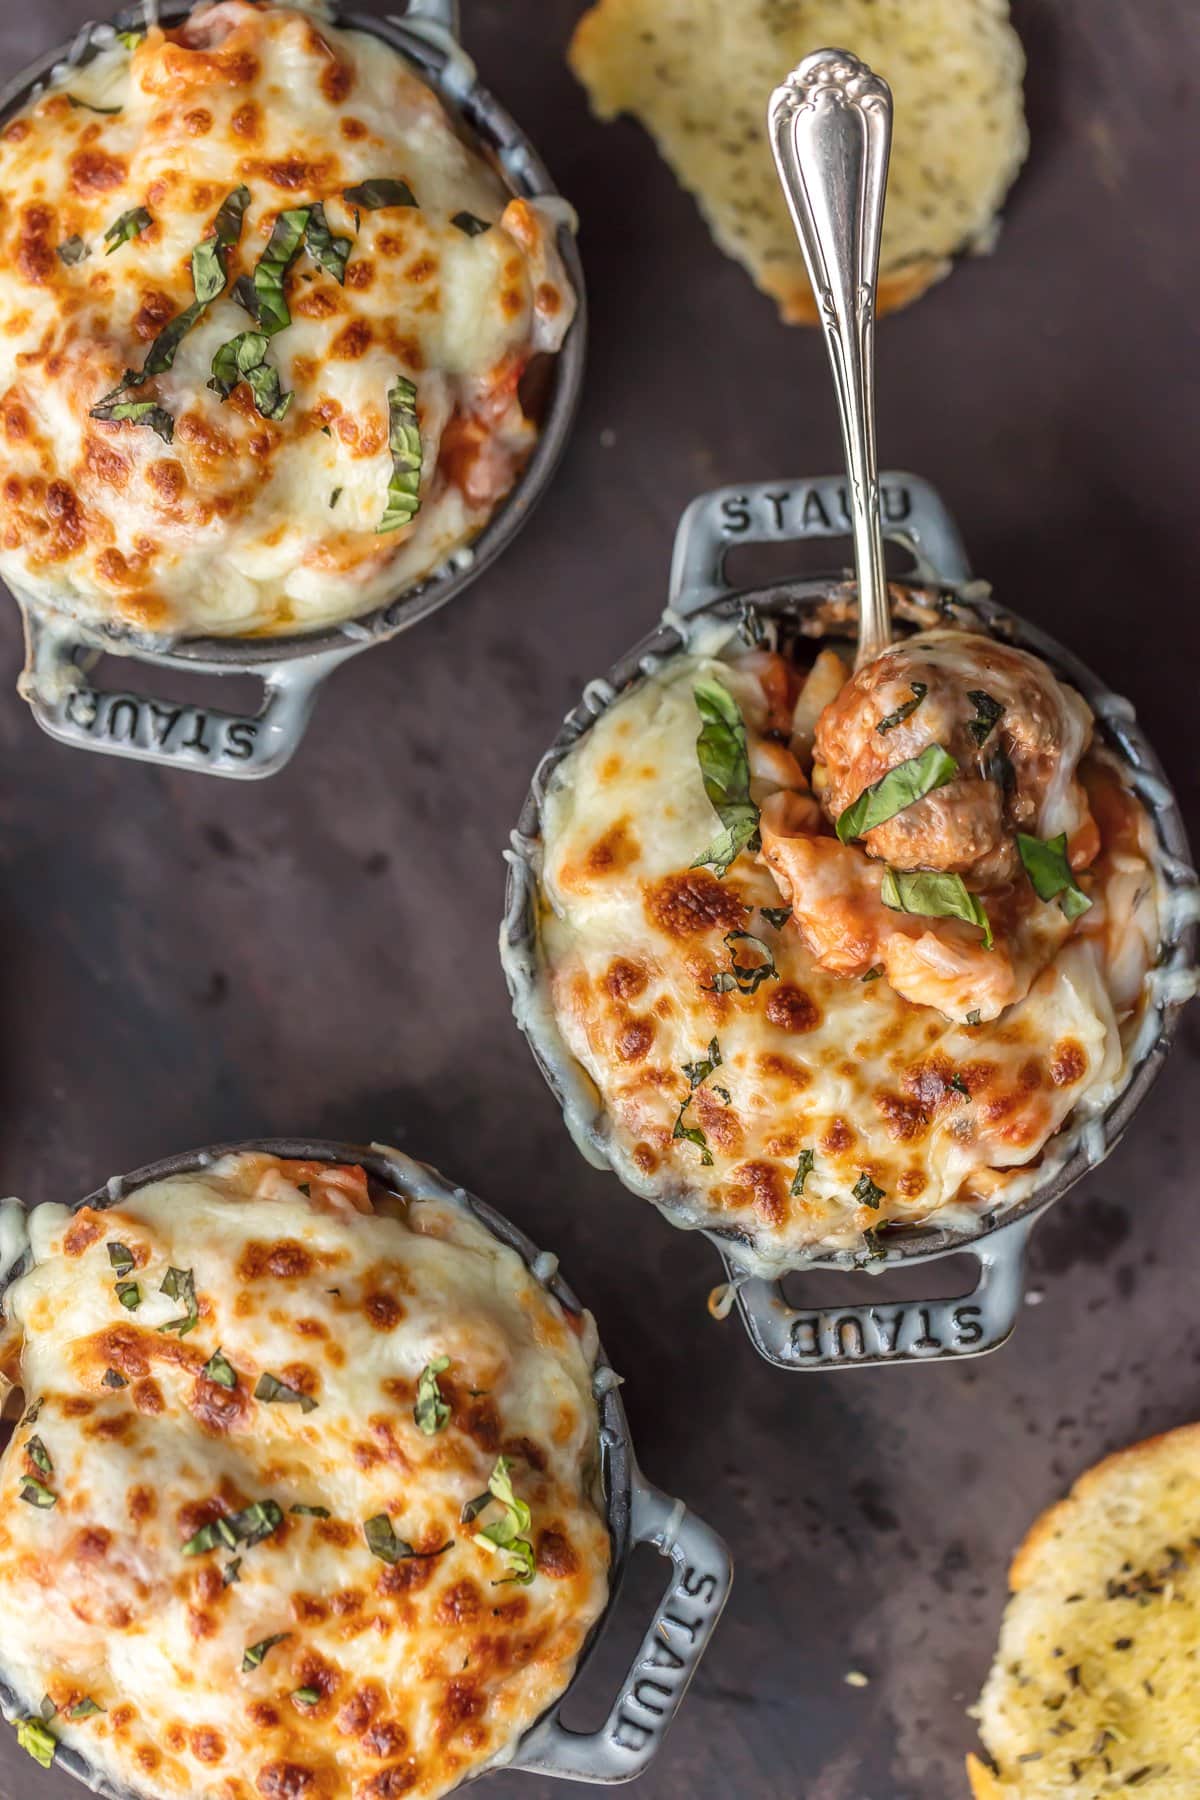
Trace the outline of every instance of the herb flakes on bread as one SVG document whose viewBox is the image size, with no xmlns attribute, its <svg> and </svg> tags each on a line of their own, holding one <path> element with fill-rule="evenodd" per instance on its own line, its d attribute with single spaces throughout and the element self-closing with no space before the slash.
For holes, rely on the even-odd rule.
<svg viewBox="0 0 1200 1800">
<path fill-rule="evenodd" d="M 765 125 L 769 94 L 807 53 L 830 44 L 850 49 L 890 82 L 895 100 L 894 134 L 879 281 L 879 313 L 905 305 L 948 272 L 954 255 L 991 248 L 999 209 L 1028 149 L 1022 99 L 1023 51 L 1009 20 L 1006 0 L 748 0 L 597 0 L 577 26 L 568 57 L 600 117 L 631 112 L 647 126 L 681 183 L 694 194 L 720 248 L 742 262 L 789 322 L 816 323 L 818 313 L 776 174 Z"/>
<path fill-rule="evenodd" d="M 1067 1497 L 1040 1517 L 1016 1554 L 1010 1572 L 1011 1598 L 1004 1619 L 997 1656 L 975 1712 L 993 1768 L 971 1755 L 967 1768 L 974 1800 L 1095 1800 L 1096 1796 L 1136 1794 L 1139 1800 L 1173 1800 L 1200 1794 L 1200 1424 L 1181 1428 L 1114 1454 L 1080 1477 Z"/>
</svg>

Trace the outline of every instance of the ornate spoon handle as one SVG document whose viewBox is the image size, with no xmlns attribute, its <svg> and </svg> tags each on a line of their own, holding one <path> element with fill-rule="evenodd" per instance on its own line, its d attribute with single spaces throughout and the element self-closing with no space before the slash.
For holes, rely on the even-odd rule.
<svg viewBox="0 0 1200 1800">
<path fill-rule="evenodd" d="M 817 299 L 836 388 L 848 475 L 860 608 L 857 666 L 878 656 L 892 640 L 880 521 L 874 399 L 874 311 L 885 189 L 891 137 L 892 99 L 888 85 L 848 51 L 826 47 L 807 56 L 771 96 L 767 118 L 777 168 Z"/>
</svg>

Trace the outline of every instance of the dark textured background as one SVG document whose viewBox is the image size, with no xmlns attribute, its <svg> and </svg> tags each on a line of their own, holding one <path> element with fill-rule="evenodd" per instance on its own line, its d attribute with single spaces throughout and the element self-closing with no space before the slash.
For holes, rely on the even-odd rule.
<svg viewBox="0 0 1200 1800">
<path fill-rule="evenodd" d="M 15 609 L 0 612 L 0 1186 L 33 1200 L 73 1198 L 110 1174 L 188 1145 L 266 1131 L 389 1138 L 471 1185 L 554 1250 L 603 1323 L 648 1472 L 710 1517 L 733 1545 L 740 1572 L 726 1620 L 645 1793 L 661 1800 L 952 1800 L 973 1733 L 965 1712 L 987 1667 L 1002 1607 L 1006 1556 L 1035 1513 L 1103 1450 L 1200 1413 L 1200 1321 L 1194 1301 L 1197 1013 L 1185 1022 L 1173 1060 L 1121 1149 L 1035 1232 L 1031 1300 L 1010 1346 L 983 1362 L 814 1376 L 780 1374 L 759 1363 L 736 1325 L 705 1316 L 717 1259 L 578 1159 L 511 1020 L 493 945 L 504 883 L 500 852 L 536 757 L 581 685 L 650 624 L 661 604 L 676 516 L 695 491 L 723 482 L 826 472 L 838 455 L 831 395 L 818 339 L 785 327 L 710 239 L 638 128 L 596 126 L 561 58 L 580 0 L 466 0 L 466 37 L 484 76 L 533 135 L 580 213 L 593 310 L 592 370 L 576 439 L 550 498 L 509 557 L 452 609 L 336 676 L 295 764 L 271 782 L 241 786 L 84 755 L 43 738 L 12 690 L 21 658 Z M 1034 146 L 996 256 L 971 263 L 880 332 L 881 456 L 932 478 L 957 513 L 979 571 L 1134 700 L 1198 826 L 1196 698 L 1200 651 L 1195 188 L 1197 29 L 1193 0 L 1127 8 L 1077 0 L 1018 0 Z M 9 71 L 75 29 L 88 0 L 2 1 L 0 64 Z M 636 1561 L 619 1625 L 599 1661 L 611 1676 L 647 1614 L 659 1572 Z M 0 1750 L 2 1800 L 69 1800 L 72 1783 L 42 1775 L 7 1742 Z M 500 1775 L 485 1792 L 547 1800 L 555 1784 Z"/>
</svg>

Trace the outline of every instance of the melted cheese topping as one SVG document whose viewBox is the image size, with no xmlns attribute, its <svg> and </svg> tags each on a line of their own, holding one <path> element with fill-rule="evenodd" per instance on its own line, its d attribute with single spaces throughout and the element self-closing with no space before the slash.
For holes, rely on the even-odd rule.
<svg viewBox="0 0 1200 1800">
<path fill-rule="evenodd" d="M 302 630 L 361 614 L 421 580 L 475 537 L 513 483 L 536 439 L 517 390 L 532 355 L 559 347 L 575 306 L 554 247 L 555 222 L 508 194 L 494 171 L 460 139 L 437 98 L 393 49 L 368 35 L 334 29 L 295 9 L 224 0 L 174 31 L 151 30 L 132 51 L 118 41 L 52 88 L 0 131 L 0 458 L 4 472 L 0 574 L 21 595 L 80 617 L 162 634 L 240 634 Z M 262 417 L 245 382 L 224 402 L 208 386 L 216 351 L 255 323 L 232 296 L 237 277 L 252 273 L 281 212 L 323 202 L 330 231 L 353 241 L 343 286 L 303 250 L 285 280 L 292 324 L 271 338 L 267 354 L 293 401 L 279 424 Z M 193 299 L 190 259 L 226 197 L 244 183 L 251 196 L 224 290 L 182 340 L 172 369 L 121 397 L 156 402 L 175 420 L 170 444 L 145 424 L 103 422 L 88 415 Z M 392 470 L 388 393 L 401 375 L 416 384 L 422 450 L 421 505 L 413 523 L 380 536 Z M 371 210 L 343 199 L 344 189 L 378 178 L 406 182 L 418 204 Z M 105 231 L 138 207 L 151 216 L 142 232 L 107 254 Z M 467 213 L 490 228 L 470 234 L 451 221 Z"/>
<path fill-rule="evenodd" d="M 595 1086 L 596 1115 L 581 1128 L 634 1191 L 668 1204 L 678 1221 L 738 1234 L 730 1250 L 750 1267 L 777 1272 L 816 1248 L 861 1249 L 863 1232 L 886 1221 L 920 1222 L 954 1205 L 1002 1201 L 1012 1174 L 1029 1165 L 1076 1107 L 1110 1096 L 1120 1078 L 1158 940 L 1151 823 L 1105 752 L 1092 752 L 1082 765 L 1103 845 L 1088 877 L 1093 907 L 1068 935 L 1059 909 L 1031 901 L 1052 922 L 1042 938 L 1044 962 L 1021 1000 L 977 1024 L 901 998 L 886 978 L 849 978 L 819 969 L 792 920 L 773 924 L 762 910 L 788 907 L 763 860 L 743 852 L 722 880 L 695 864 L 719 830 L 698 769 L 694 682 L 701 672 L 718 676 L 736 697 L 747 725 L 755 798 L 800 770 L 789 751 L 766 735 L 780 696 L 764 693 L 754 665 L 680 655 L 650 674 L 610 707 L 554 772 L 542 809 L 541 953 L 556 1033 Z M 776 969 L 753 993 L 713 990 L 721 974 L 765 959 L 734 932 L 757 936 Z M 812 713 L 801 690 L 793 747 L 811 740 Z M 838 688 L 822 655 L 813 678 L 825 704 Z M 827 837 L 813 840 L 866 863 L 862 854 Z M 826 905 L 835 910 L 845 897 L 834 886 Z"/>
<path fill-rule="evenodd" d="M 597 1346 L 590 1317 L 570 1318 L 519 1260 L 459 1206 L 424 1198 L 371 1218 L 363 1171 L 250 1156 L 143 1188 L 103 1213 L 44 1205 L 30 1217 L 33 1265 L 6 1296 L 11 1323 L 0 1357 L 38 1413 L 17 1428 L 0 1465 L 0 1669 L 32 1715 L 46 1693 L 57 1706 L 52 1733 L 141 1794 L 227 1800 L 380 1800 L 440 1794 L 483 1764 L 503 1756 L 563 1689 L 607 1596 L 608 1533 L 595 1503 L 598 1419 L 590 1381 Z M 497 1500 L 464 1525 L 463 1505 L 484 1493 L 499 1455 L 509 1457 L 514 1493 L 531 1507 L 536 1574 L 529 1586 L 505 1580 L 510 1564 L 477 1534 L 504 1514 Z M 185 1556 L 181 1547 L 209 1522 L 271 1498 L 284 1520 L 264 1541 Z M 422 1369 L 449 1357 L 437 1380 L 450 1420 L 432 1436 L 419 1429 L 413 1413 Z M 186 1307 L 159 1291 L 168 1267 L 193 1270 L 200 1322 L 185 1336 L 162 1329 Z M 363 1523 L 383 1513 L 416 1554 L 388 1564 L 367 1548 Z M 142 1302 L 133 1313 L 121 1307 L 107 1244 L 128 1246 Z M 313 1409 L 253 1397 L 264 1371 L 316 1401 Z M 237 1376 L 232 1390 L 202 1373 L 218 1346 Z M 45 1510 L 18 1498 L 30 1474 L 58 1496 Z M 245 1650 L 281 1633 L 285 1637 L 243 1673 Z M 69 1712 L 87 1696 L 105 1710 L 76 1723 Z M 50 1473 L 29 1455 L 31 1435 L 45 1448 Z"/>
</svg>

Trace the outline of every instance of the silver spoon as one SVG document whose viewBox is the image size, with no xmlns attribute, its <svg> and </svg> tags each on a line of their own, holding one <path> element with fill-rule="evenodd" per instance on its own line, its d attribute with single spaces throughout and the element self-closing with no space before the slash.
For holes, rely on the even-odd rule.
<svg viewBox="0 0 1200 1800">
<path fill-rule="evenodd" d="M 823 48 L 807 56 L 770 97 L 768 123 L 777 168 L 817 299 L 836 389 L 847 469 L 859 597 L 858 667 L 878 656 L 892 640 L 880 518 L 875 423 L 873 336 L 877 276 L 892 119 L 892 96 L 886 83 L 851 53 L 839 48 Z"/>
</svg>

